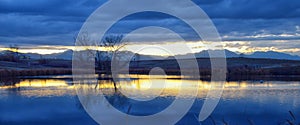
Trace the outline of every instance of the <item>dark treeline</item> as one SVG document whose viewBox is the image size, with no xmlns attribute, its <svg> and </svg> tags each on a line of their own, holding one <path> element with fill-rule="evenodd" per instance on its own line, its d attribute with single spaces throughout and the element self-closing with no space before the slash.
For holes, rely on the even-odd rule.
<svg viewBox="0 0 300 125">
<path fill-rule="evenodd" d="M 14 77 L 23 76 L 35 76 L 52 75 L 71 75 L 72 73 L 72 69 L 66 68 L 45 68 L 41 69 L 32 69 L 18 70 L 2 69 L 0 69 L 0 78 Z"/>
<path fill-rule="evenodd" d="M 260 59 L 240 58 L 228 58 L 230 59 L 226 59 L 227 73 L 227 74 L 231 76 L 232 75 L 300 75 L 300 61 L 285 60 L 267 59 Z M 176 60 L 159 60 L 143 61 L 139 61 L 131 62 L 130 65 L 130 69 L 134 74 L 134 72 L 139 73 L 146 73 L 155 67 L 159 67 L 163 69 L 168 73 L 168 71 L 171 75 L 172 73 L 177 74 L 179 74 L 175 72 L 180 72 L 180 67 L 177 62 Z M 210 75 L 211 71 L 211 64 L 210 59 L 206 58 L 199 58 L 198 60 L 197 58 L 198 67 L 201 75 Z M 192 70 L 195 67 L 191 67 L 191 72 Z"/>
</svg>

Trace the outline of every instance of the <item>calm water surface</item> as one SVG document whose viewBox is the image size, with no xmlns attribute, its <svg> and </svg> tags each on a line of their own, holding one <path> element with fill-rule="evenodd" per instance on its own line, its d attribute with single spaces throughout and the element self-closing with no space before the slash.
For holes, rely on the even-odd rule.
<svg viewBox="0 0 300 125">
<path fill-rule="evenodd" d="M 211 86 L 210 82 L 190 80 L 183 80 L 184 86 L 184 95 L 178 98 L 189 98 L 190 93 L 189 89 L 198 85 L 199 89 L 198 96 L 188 114 L 177 123 L 179 125 L 196 125 L 205 124 L 209 125 L 220 124 L 232 124 L 237 125 L 242 124 L 244 125 L 249 124 L 268 125 L 288 124 L 287 119 L 296 124 L 300 124 L 300 82 L 288 81 L 266 81 L 262 83 L 254 81 L 228 82 L 225 84 L 223 94 L 220 102 L 210 118 L 200 123 L 196 119 L 204 101 L 207 93 Z M 84 110 L 76 94 L 76 89 L 71 80 L 48 78 L 50 79 L 23 79 L 14 83 L 2 82 L 0 89 L 0 124 L 3 125 L 36 125 L 51 125 L 55 124 L 68 125 L 95 125 L 97 124 Z M 159 79 L 154 82 L 146 78 L 142 77 L 140 79 L 126 80 L 117 85 L 120 92 L 130 98 L 121 97 L 115 92 L 113 83 L 108 80 L 99 81 L 99 85 L 95 88 L 104 92 L 108 100 L 117 108 L 121 111 L 126 112 L 131 105 L 131 110 L 129 114 L 142 116 L 154 114 L 161 111 L 170 105 L 175 98 L 178 92 L 178 88 L 181 84 L 180 80 L 176 79 Z M 289 111 L 291 111 L 295 118 L 293 119 Z M 157 84 L 163 81 L 166 85 Z M 148 101 L 148 103 L 140 103 L 140 101 Z"/>
</svg>

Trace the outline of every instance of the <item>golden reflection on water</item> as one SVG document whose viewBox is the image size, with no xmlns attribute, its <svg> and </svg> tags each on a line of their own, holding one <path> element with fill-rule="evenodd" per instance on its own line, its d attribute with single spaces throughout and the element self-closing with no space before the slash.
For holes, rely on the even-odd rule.
<svg viewBox="0 0 300 125">
<path fill-rule="evenodd" d="M 118 90 L 128 97 L 132 97 L 141 96 L 146 98 L 150 98 L 158 96 L 176 96 L 181 88 L 184 97 L 188 97 L 194 94 L 189 91 L 193 89 L 198 86 L 198 98 L 205 98 L 208 90 L 213 89 L 217 89 L 210 83 L 212 82 L 205 81 L 177 79 L 178 78 L 172 79 L 150 79 L 143 75 L 140 79 L 125 80 L 121 81 L 116 84 Z M 13 85 L 7 86 L 0 86 L 0 94 L 3 95 L 7 94 L 12 91 L 13 91 L 23 96 L 28 96 L 30 97 L 35 96 L 39 97 L 48 96 L 61 96 L 70 95 L 75 96 L 76 92 L 75 85 L 69 84 L 66 80 L 52 79 L 27 79 Z M 249 91 L 258 91 L 262 92 L 266 94 L 279 94 L 273 91 L 278 90 L 299 90 L 300 88 L 299 82 L 266 82 L 264 83 L 244 81 L 242 82 L 226 82 L 223 87 L 224 91 L 223 96 L 225 98 L 239 98 L 250 95 L 256 93 L 249 93 Z M 107 80 L 101 80 L 97 86 L 92 88 L 101 91 L 106 94 L 115 94 L 114 85 L 111 81 Z M 90 84 L 82 87 L 91 88 Z"/>
<path fill-rule="evenodd" d="M 198 87 L 198 98 L 206 98 L 208 90 L 213 90 L 218 89 L 212 86 L 211 82 L 205 81 L 189 80 L 169 79 L 161 79 L 151 80 L 142 78 L 144 79 L 128 80 L 121 81 L 117 83 L 117 87 L 124 95 L 135 99 L 137 96 L 146 98 L 150 98 L 158 96 L 177 96 L 179 89 L 182 89 L 184 98 L 187 98 L 194 94 L 190 90 L 195 88 L 193 87 Z M 289 81 L 289 82 L 272 81 L 261 83 L 258 81 L 242 81 L 240 82 L 226 82 L 223 87 L 224 91 L 222 97 L 227 99 L 230 98 L 241 98 L 245 97 L 254 96 L 259 97 L 263 95 L 280 96 L 284 96 L 286 91 L 300 91 L 300 86 L 299 82 L 293 82 Z M 114 88 L 114 84 L 109 81 L 100 81 L 99 85 L 96 87 L 106 94 L 115 94 Z M 91 88 L 91 86 L 86 86 L 86 89 Z"/>
<path fill-rule="evenodd" d="M 40 97 L 55 96 L 74 95 L 76 94 L 74 90 L 74 86 L 72 85 L 67 84 L 67 81 L 63 80 L 51 79 L 28 79 L 20 81 L 20 82 L 13 85 L 7 86 L 0 86 L 0 90 L 2 95 L 9 94 L 10 91 L 2 91 L 5 90 L 9 90 L 13 91 L 22 96 L 31 97 Z"/>
<path fill-rule="evenodd" d="M 47 79 L 36 79 L 32 80 L 26 80 L 22 81 L 19 83 L 15 84 L 15 87 L 53 87 L 68 86 L 67 82 L 63 80 L 59 80 Z"/>
</svg>

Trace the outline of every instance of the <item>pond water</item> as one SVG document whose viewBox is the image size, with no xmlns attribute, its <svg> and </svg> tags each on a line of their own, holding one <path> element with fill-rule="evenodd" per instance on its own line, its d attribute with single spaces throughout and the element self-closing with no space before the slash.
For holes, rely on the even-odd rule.
<svg viewBox="0 0 300 125">
<path fill-rule="evenodd" d="M 221 100 L 209 118 L 202 122 L 198 122 L 196 118 L 200 111 L 209 89 L 213 89 L 210 82 L 206 81 L 186 80 L 182 80 L 183 87 L 182 89 L 184 94 L 177 98 L 182 99 L 189 98 L 193 93 L 189 90 L 196 86 L 198 89 L 197 97 L 192 107 L 188 112 L 177 124 L 180 125 L 198 125 L 203 124 L 207 125 L 224 124 L 263 125 L 286 124 L 288 125 L 292 123 L 296 125 L 300 124 L 300 82 L 290 81 L 265 81 L 262 83 L 259 81 L 250 81 L 228 82 L 225 83 Z M 98 125 L 84 109 L 77 96 L 75 86 L 71 79 L 56 77 L 57 78 L 39 79 L 23 79 L 10 83 L 2 83 L 0 87 L 0 125 L 18 125 L 22 124 L 31 125 L 39 124 L 48 125 L 58 124 L 65 125 Z M 100 90 L 104 93 L 107 100 L 116 108 L 121 111 L 132 115 L 141 116 L 145 116 L 157 113 L 168 107 L 174 100 L 178 93 L 178 89 L 181 84 L 180 80 L 175 77 L 174 78 L 151 80 L 141 77 L 139 79 L 125 80 L 116 85 L 118 88 L 118 92 L 115 91 L 113 82 L 106 80 L 101 80 L 95 89 Z M 146 100 L 149 103 L 139 103 Z M 129 98 L 122 97 L 120 93 L 124 95 Z M 163 86 L 157 83 L 165 83 Z M 130 105 L 130 112 L 127 111 Z M 117 102 L 115 98 L 118 98 Z"/>
</svg>

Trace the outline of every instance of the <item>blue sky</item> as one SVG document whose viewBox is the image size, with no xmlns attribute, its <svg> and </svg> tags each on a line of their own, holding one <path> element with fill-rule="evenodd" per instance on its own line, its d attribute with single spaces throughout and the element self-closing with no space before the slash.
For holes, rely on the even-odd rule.
<svg viewBox="0 0 300 125">
<path fill-rule="evenodd" d="M 227 46 L 236 47 L 247 46 L 242 49 L 267 50 L 276 50 L 300 55 L 300 1 L 298 0 L 192 0 L 206 12 L 216 26 L 223 40 Z M 37 45 L 65 45 L 70 46 L 74 45 L 74 38 L 80 29 L 83 23 L 90 14 L 107 0 L 20 0 L 0 0 L 0 46 L 7 46 L 15 44 L 28 46 Z M 167 23 L 174 26 L 185 33 L 192 40 L 197 39 L 189 29 L 185 25 L 181 25 L 179 21 L 167 16 L 154 14 L 150 14 L 144 13 L 127 18 L 120 25 L 123 29 L 130 28 L 133 24 L 146 25 L 153 22 L 158 25 Z"/>
</svg>

